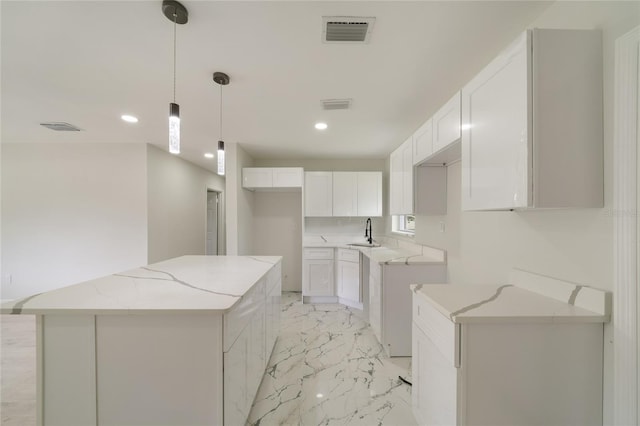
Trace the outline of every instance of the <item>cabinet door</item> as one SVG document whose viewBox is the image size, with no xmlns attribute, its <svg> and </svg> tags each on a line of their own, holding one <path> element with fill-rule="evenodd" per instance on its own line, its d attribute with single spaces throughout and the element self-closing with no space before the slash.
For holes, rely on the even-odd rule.
<svg viewBox="0 0 640 426">
<path fill-rule="evenodd" d="M 272 168 L 243 168 L 243 187 L 248 188 L 269 188 L 273 186 L 272 175 Z"/>
<path fill-rule="evenodd" d="M 382 290 L 381 285 L 380 266 L 376 265 L 370 264 L 369 287 L 369 319 L 370 325 L 378 341 L 382 344 L 382 338 L 381 334 L 382 324 L 382 303 L 381 294 Z"/>
<path fill-rule="evenodd" d="M 391 153 L 390 158 L 390 191 L 389 202 L 390 214 L 395 215 L 402 214 L 403 180 L 403 160 L 401 147 Z"/>
<path fill-rule="evenodd" d="M 249 400 L 248 390 L 249 378 L 249 351 L 250 325 L 248 325 L 238 337 L 228 351 L 224 353 L 224 371 L 223 375 L 224 379 L 223 387 L 224 391 L 224 425 L 244 425 L 248 416 L 252 401 Z"/>
<path fill-rule="evenodd" d="M 349 216 L 347 217 L 357 216 L 358 198 L 358 174 L 355 172 L 333 172 L 333 216 Z"/>
<path fill-rule="evenodd" d="M 462 135 L 462 210 L 508 209 L 527 206 L 529 195 L 527 189 L 528 176 L 530 172 L 529 160 L 530 138 L 528 127 L 529 114 L 528 87 L 528 40 L 526 32 L 513 44 L 493 61 L 462 89 L 462 103 L 464 128 Z"/>
<path fill-rule="evenodd" d="M 432 119 L 428 119 L 414 134 L 413 139 L 413 164 L 416 165 L 423 161 L 433 153 L 433 147 L 432 143 L 433 139 L 433 132 Z"/>
<path fill-rule="evenodd" d="M 402 175 L 402 209 L 400 214 L 414 214 L 413 197 L 414 186 L 413 171 L 413 142 L 411 138 L 405 142 L 402 147 L 402 162 L 403 166 Z"/>
<path fill-rule="evenodd" d="M 412 402 L 414 414 L 419 424 L 438 425 L 457 425 L 457 401 L 458 397 L 457 390 L 458 371 L 437 348 L 426 334 L 413 322 L 412 327 Z"/>
<path fill-rule="evenodd" d="M 357 216 L 363 216 L 367 217 L 378 216 L 382 216 L 382 172 L 357 172 Z"/>
<path fill-rule="evenodd" d="M 313 259 L 305 259 L 303 262 L 304 275 L 303 280 L 303 295 L 308 296 L 332 296 L 335 294 L 333 276 L 334 272 L 333 267 L 333 260 Z"/>
<path fill-rule="evenodd" d="M 338 297 L 353 301 L 360 302 L 360 291 L 359 263 L 344 261 L 338 261 L 338 284 L 337 282 Z"/>
<path fill-rule="evenodd" d="M 321 217 L 332 216 L 333 193 L 332 172 L 305 172 L 305 216 L 312 216 Z"/>
<path fill-rule="evenodd" d="M 433 117 L 433 153 L 437 152 L 444 148 L 448 145 L 460 139 L 461 135 L 461 105 L 460 92 L 457 92 Z"/>
<path fill-rule="evenodd" d="M 301 188 L 303 184 L 303 169 L 294 167 L 285 167 L 283 168 L 272 168 L 273 180 L 273 187 L 297 188 Z"/>
</svg>

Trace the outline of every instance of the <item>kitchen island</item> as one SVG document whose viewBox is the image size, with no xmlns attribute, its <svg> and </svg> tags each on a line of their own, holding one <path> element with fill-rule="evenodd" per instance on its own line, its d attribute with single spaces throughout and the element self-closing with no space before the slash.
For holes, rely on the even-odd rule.
<svg viewBox="0 0 640 426">
<path fill-rule="evenodd" d="M 43 425 L 203 425 L 244 424 L 279 332 L 281 281 L 281 256 L 238 257 L 232 256 L 185 256 L 2 304 L 1 314 L 36 314 L 37 334 L 37 423 Z"/>
</svg>

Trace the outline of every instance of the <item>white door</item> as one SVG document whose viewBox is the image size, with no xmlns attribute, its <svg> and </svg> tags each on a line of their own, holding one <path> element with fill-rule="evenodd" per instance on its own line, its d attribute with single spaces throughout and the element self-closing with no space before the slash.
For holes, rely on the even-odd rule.
<svg viewBox="0 0 640 426">
<path fill-rule="evenodd" d="M 402 209 L 401 214 L 414 214 L 413 203 L 413 142 L 411 137 L 402 145 L 402 195 Z"/>
<path fill-rule="evenodd" d="M 332 296 L 336 293 L 334 292 L 333 277 L 334 272 L 333 267 L 333 260 L 319 259 L 305 259 L 303 262 L 304 275 L 303 280 L 304 285 L 303 292 L 303 296 Z"/>
<path fill-rule="evenodd" d="M 305 172 L 305 210 L 304 215 L 314 217 L 323 217 L 332 216 L 333 195 L 332 172 Z"/>
<path fill-rule="evenodd" d="M 382 172 L 357 172 L 357 216 L 370 217 L 377 217 L 382 216 Z"/>
<path fill-rule="evenodd" d="M 217 245 L 218 247 L 218 215 L 219 193 L 212 191 L 207 191 L 207 222 L 206 227 L 207 231 L 206 240 L 206 255 L 218 255 Z"/>
<path fill-rule="evenodd" d="M 359 264 L 357 263 L 345 261 L 338 261 L 338 297 L 356 302 L 360 302 L 360 295 Z"/>
<path fill-rule="evenodd" d="M 390 214 L 395 215 L 402 214 L 403 181 L 403 160 L 401 147 L 391 153 L 390 158 L 390 191 L 389 202 Z"/>
<path fill-rule="evenodd" d="M 356 172 L 333 172 L 333 216 L 341 216 L 352 217 L 358 215 L 357 206 L 358 208 L 358 180 Z"/>
</svg>

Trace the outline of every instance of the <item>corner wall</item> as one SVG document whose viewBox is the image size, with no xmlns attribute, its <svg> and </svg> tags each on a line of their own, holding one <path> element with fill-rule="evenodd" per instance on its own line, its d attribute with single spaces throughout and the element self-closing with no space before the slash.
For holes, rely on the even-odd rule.
<svg viewBox="0 0 640 426">
<path fill-rule="evenodd" d="M 155 147 L 147 144 L 147 175 L 148 199 L 148 264 L 184 255 L 202 255 L 206 253 L 206 226 L 207 192 L 208 188 L 223 193 L 225 186 L 225 180 L 211 172 Z M 224 212 L 224 204 L 220 210 Z"/>
<path fill-rule="evenodd" d="M 253 255 L 253 220 L 254 198 L 252 192 L 243 190 L 242 185 L 242 167 L 253 167 L 253 158 L 236 143 L 225 142 L 226 170 L 226 238 L 228 255 Z"/>
<path fill-rule="evenodd" d="M 3 143 L 0 147 L 2 151 L 2 237 L 2 299 L 14 299 L 46 291 L 147 264 L 147 225 L 146 148 L 140 144 L 66 144 L 54 143 L 20 144 Z"/>
</svg>

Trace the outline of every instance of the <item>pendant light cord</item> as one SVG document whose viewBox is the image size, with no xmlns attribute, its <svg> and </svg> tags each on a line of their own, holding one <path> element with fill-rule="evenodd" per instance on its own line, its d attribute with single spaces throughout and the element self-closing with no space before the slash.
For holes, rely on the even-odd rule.
<svg viewBox="0 0 640 426">
<path fill-rule="evenodd" d="M 175 104 L 176 100 L 176 36 L 177 30 L 176 32 L 177 22 L 177 11 L 174 11 L 174 28 L 173 51 L 173 101 Z"/>
<path fill-rule="evenodd" d="M 222 84 L 218 85 L 220 86 L 220 140 L 224 140 L 222 139 L 223 119 L 223 102 L 222 97 L 223 91 L 222 87 L 224 86 Z"/>
</svg>

